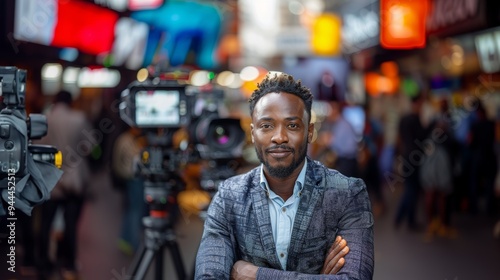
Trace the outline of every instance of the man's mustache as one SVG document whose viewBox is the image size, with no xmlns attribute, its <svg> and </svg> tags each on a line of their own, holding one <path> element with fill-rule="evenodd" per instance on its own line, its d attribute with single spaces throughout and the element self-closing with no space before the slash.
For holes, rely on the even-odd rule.
<svg viewBox="0 0 500 280">
<path fill-rule="evenodd" d="M 295 150 L 292 148 L 288 146 L 284 145 L 278 145 L 265 149 L 266 153 L 273 152 L 292 152 L 292 154 Z"/>
</svg>

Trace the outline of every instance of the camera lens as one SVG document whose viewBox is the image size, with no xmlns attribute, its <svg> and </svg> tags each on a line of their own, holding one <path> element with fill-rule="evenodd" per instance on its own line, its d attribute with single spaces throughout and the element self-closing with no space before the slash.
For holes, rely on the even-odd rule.
<svg viewBox="0 0 500 280">
<path fill-rule="evenodd" d="M 217 126 L 215 129 L 215 134 L 216 142 L 221 145 L 224 145 L 228 143 L 230 139 L 230 136 L 228 132 L 225 128 L 221 126 Z"/>
<path fill-rule="evenodd" d="M 212 119 L 208 128 L 208 135 L 206 144 L 214 151 L 221 151 L 228 152 L 236 148 L 241 144 L 244 139 L 244 133 L 240 126 L 239 119 L 231 119 L 226 118 L 226 119 Z"/>
<path fill-rule="evenodd" d="M 227 118 L 218 118 L 215 114 L 213 115 L 203 116 L 192 122 L 189 128 L 189 133 L 192 143 L 196 144 L 202 158 L 218 159 L 239 157 L 241 154 L 241 150 L 245 137 L 245 133 L 241 127 L 239 119 Z"/>
</svg>

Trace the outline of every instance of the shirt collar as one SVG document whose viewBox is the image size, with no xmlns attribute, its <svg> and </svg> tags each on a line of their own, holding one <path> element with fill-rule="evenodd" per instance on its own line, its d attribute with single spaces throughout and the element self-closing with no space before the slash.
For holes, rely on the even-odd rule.
<svg viewBox="0 0 500 280">
<path fill-rule="evenodd" d="M 293 194 L 295 196 L 300 196 L 300 194 L 303 188 L 304 184 L 308 161 L 306 157 L 303 167 L 300 172 L 295 183 Z M 266 178 L 263 171 L 264 167 L 262 163 L 261 165 L 260 174 L 260 185 L 266 192 L 269 197 L 272 193 L 274 196 L 274 192 L 270 189 Z"/>
</svg>

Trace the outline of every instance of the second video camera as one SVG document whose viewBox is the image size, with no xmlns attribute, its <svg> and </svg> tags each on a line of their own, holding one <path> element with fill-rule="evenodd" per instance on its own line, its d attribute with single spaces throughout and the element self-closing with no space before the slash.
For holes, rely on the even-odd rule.
<svg viewBox="0 0 500 280">
<path fill-rule="evenodd" d="M 30 140 L 39 139 L 46 135 L 47 131 L 47 125 L 46 116 L 39 114 L 32 114 L 26 115 L 25 104 L 25 95 L 27 74 L 26 70 L 10 66 L 0 67 L 0 96 L 2 100 L 2 109 L 0 112 L 0 178 L 4 178 L 13 175 L 20 178 L 24 176 L 28 173 L 27 167 L 28 157 L 32 157 L 58 165 L 60 168 L 61 155 L 55 147 L 43 145 L 32 145 Z"/>
<path fill-rule="evenodd" d="M 181 83 L 175 80 L 162 80 L 158 78 L 141 82 L 133 82 L 122 94 L 123 101 L 120 105 L 120 117 L 131 126 L 147 129 L 156 128 L 175 129 L 184 128 L 188 131 L 189 141 L 196 149 L 202 159 L 226 159 L 240 157 L 245 137 L 245 133 L 241 127 L 239 119 L 221 117 L 220 109 L 224 96 L 223 90 L 211 87 L 197 87 Z"/>
</svg>

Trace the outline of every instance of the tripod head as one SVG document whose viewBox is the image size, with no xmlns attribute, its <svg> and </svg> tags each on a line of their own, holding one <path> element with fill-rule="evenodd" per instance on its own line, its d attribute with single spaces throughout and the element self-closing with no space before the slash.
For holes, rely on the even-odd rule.
<svg viewBox="0 0 500 280">
<path fill-rule="evenodd" d="M 177 197 L 178 193 L 185 189 L 185 183 L 178 171 L 184 163 L 185 155 L 180 151 L 174 148 L 172 144 L 173 135 L 177 129 L 152 129 L 146 131 L 146 137 L 148 140 L 148 146 L 142 150 L 139 161 L 137 165 L 137 174 L 145 180 L 144 185 L 144 199 L 149 207 L 149 217 L 144 218 L 145 227 L 160 228 L 170 227 L 174 222 L 176 217 L 175 212 L 177 208 Z"/>
</svg>

